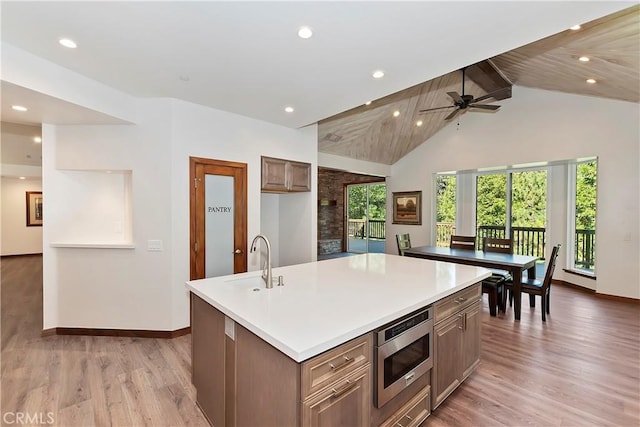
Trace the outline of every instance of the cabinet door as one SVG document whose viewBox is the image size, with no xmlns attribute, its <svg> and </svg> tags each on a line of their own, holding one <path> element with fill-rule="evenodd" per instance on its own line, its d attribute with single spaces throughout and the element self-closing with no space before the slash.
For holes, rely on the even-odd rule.
<svg viewBox="0 0 640 427">
<path fill-rule="evenodd" d="M 460 374 L 462 335 L 461 323 L 462 314 L 455 314 L 435 326 L 434 331 L 434 366 L 432 373 L 433 409 L 435 409 L 460 383 Z"/>
<path fill-rule="evenodd" d="M 481 302 L 477 301 L 462 312 L 463 339 L 462 350 L 462 381 L 470 375 L 480 362 L 481 342 Z"/>
<path fill-rule="evenodd" d="M 262 183 L 261 187 L 263 191 L 270 192 L 288 192 L 287 181 L 287 161 L 282 159 L 262 157 L 262 180 L 261 178 Z"/>
<path fill-rule="evenodd" d="M 351 427 L 362 426 L 369 426 L 372 400 L 371 391 L 371 365 L 369 364 L 354 372 L 354 373 L 319 392 L 302 403 L 302 426 L 323 426 L 330 427 L 347 426 Z"/>
<path fill-rule="evenodd" d="M 289 162 L 289 185 L 288 187 L 289 191 L 298 192 L 307 192 L 311 190 L 311 166 L 309 163 L 293 162 Z"/>
<path fill-rule="evenodd" d="M 229 421 L 226 417 L 226 406 L 225 392 L 226 388 L 225 355 L 226 350 L 225 315 L 191 292 L 192 308 L 191 312 L 192 352 L 192 381 L 197 391 L 196 401 L 213 425 L 226 425 Z"/>
</svg>

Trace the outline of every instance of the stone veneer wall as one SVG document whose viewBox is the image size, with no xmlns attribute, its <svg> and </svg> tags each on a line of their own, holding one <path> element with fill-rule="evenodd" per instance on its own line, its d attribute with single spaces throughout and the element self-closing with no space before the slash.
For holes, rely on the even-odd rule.
<svg viewBox="0 0 640 427">
<path fill-rule="evenodd" d="M 348 184 L 378 182 L 384 182 L 385 178 L 381 177 L 357 174 L 329 169 L 323 168 L 318 168 L 318 201 L 323 200 L 335 200 L 337 204 L 328 206 L 318 205 L 318 255 L 329 254 L 345 251 L 344 238 L 345 212 L 344 208 L 345 198 L 345 185 Z"/>
</svg>

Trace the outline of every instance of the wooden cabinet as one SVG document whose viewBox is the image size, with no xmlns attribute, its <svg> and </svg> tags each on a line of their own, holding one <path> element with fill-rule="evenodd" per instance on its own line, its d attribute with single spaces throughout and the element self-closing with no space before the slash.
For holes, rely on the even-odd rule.
<svg viewBox="0 0 640 427">
<path fill-rule="evenodd" d="M 392 416 L 379 426 L 381 427 L 418 427 L 430 414 L 430 387 L 426 386 L 404 405 Z"/>
<path fill-rule="evenodd" d="M 372 351 L 372 337 L 370 333 L 335 348 L 303 363 L 302 368 L 301 388 L 302 392 L 302 426 L 370 426 L 370 421 L 372 398 L 371 390 L 372 382 L 372 371 L 371 367 Z"/>
<path fill-rule="evenodd" d="M 434 409 L 469 376 L 480 362 L 480 339 L 481 320 L 480 316 L 481 304 L 481 288 L 478 284 L 443 299 L 435 304 L 434 351 L 434 367 L 432 371 L 432 405 Z"/>
<path fill-rule="evenodd" d="M 192 379 L 197 391 L 197 401 L 212 426 L 350 426 L 369 426 L 371 422 L 372 392 L 372 346 L 373 338 L 371 333 L 361 336 L 301 363 L 296 362 L 192 293 L 192 353 Z"/>
<path fill-rule="evenodd" d="M 307 163 L 288 160 L 261 156 L 261 171 L 262 181 L 261 186 L 262 192 L 278 193 L 299 192 L 307 192 L 311 190 L 311 164 Z"/>
</svg>

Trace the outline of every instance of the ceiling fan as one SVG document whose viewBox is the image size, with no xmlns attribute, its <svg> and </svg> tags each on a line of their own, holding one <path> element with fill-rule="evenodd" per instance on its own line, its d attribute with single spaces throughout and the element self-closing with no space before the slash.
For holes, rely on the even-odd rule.
<svg viewBox="0 0 640 427">
<path fill-rule="evenodd" d="M 499 105 L 477 104 L 479 102 L 491 98 L 504 91 L 510 89 L 509 87 L 499 89 L 476 98 L 472 95 L 465 94 L 465 68 L 462 68 L 462 96 L 456 92 L 446 92 L 453 99 L 454 105 L 419 110 L 420 113 L 451 108 L 455 108 L 444 120 L 449 120 L 456 116 L 461 110 L 465 110 L 468 108 L 474 108 L 488 110 L 497 110 L 501 107 Z"/>
</svg>

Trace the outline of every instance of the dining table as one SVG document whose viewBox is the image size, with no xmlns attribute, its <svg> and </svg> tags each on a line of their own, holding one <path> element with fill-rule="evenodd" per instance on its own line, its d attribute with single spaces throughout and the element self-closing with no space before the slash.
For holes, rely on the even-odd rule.
<svg viewBox="0 0 640 427">
<path fill-rule="evenodd" d="M 430 246 L 413 247 L 404 251 L 405 256 L 440 261 L 484 267 L 487 268 L 504 270 L 509 271 L 513 279 L 514 316 L 515 320 L 520 320 L 521 314 L 521 291 L 522 275 L 526 271 L 529 278 L 535 278 L 536 270 L 536 261 L 540 258 L 535 256 L 521 255 L 479 251 L 466 249 L 452 249 L 448 247 Z"/>
</svg>

